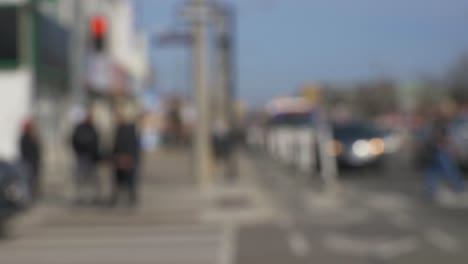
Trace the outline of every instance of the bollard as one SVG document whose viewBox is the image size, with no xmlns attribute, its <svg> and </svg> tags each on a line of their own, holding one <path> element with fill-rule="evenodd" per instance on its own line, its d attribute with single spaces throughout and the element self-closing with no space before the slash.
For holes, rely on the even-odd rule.
<svg viewBox="0 0 468 264">
<path fill-rule="evenodd" d="M 328 149 L 328 143 L 333 139 L 331 131 L 329 127 L 323 120 L 319 126 L 318 135 L 318 142 L 320 167 L 321 169 L 320 174 L 324 183 L 324 187 L 326 192 L 332 193 L 336 191 L 338 187 L 338 182 L 337 177 L 338 171 L 336 161 L 334 157 L 329 154 Z"/>
<path fill-rule="evenodd" d="M 298 174 L 300 171 L 301 157 L 300 138 L 300 134 L 297 132 L 299 131 L 293 131 L 296 132 L 292 134 L 292 151 L 291 155 L 292 161 L 292 167 L 296 174 Z"/>
</svg>

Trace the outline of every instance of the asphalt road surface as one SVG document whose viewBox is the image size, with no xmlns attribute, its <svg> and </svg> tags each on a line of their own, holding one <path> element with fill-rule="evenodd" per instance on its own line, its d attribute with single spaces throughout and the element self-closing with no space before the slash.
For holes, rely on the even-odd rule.
<svg viewBox="0 0 468 264">
<path fill-rule="evenodd" d="M 427 200 L 423 194 L 421 173 L 402 161 L 394 158 L 381 167 L 341 170 L 340 175 L 342 195 L 327 197 L 315 191 L 320 183 L 316 178 L 310 181 L 305 189 L 301 183 L 302 176 L 281 165 L 274 165 L 268 158 L 258 158 L 257 167 L 264 186 L 282 209 L 283 215 L 275 223 L 246 227 L 239 232 L 237 263 L 242 264 L 267 263 L 403 263 L 411 264 L 444 263 L 468 263 L 468 206 L 453 207 L 440 205 Z"/>
</svg>

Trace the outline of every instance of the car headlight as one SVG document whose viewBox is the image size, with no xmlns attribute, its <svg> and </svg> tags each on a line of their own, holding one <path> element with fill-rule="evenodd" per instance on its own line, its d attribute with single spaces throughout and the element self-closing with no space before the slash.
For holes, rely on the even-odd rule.
<svg viewBox="0 0 468 264">
<path fill-rule="evenodd" d="M 22 202 L 24 199 L 26 195 L 26 191 L 24 187 L 17 183 L 14 183 L 14 182 L 7 185 L 4 190 L 4 195 L 6 200 L 10 202 L 17 203 Z"/>
<path fill-rule="evenodd" d="M 358 157 L 365 157 L 369 155 L 370 153 L 370 149 L 368 141 L 364 140 L 358 140 L 353 143 L 352 148 L 353 153 Z"/>
<path fill-rule="evenodd" d="M 385 150 L 385 145 L 384 141 L 380 138 L 374 138 L 370 140 L 357 140 L 352 146 L 352 150 L 354 154 L 358 157 L 362 158 L 370 156 L 377 156 L 383 154 Z"/>
<path fill-rule="evenodd" d="M 380 155 L 384 153 L 385 149 L 385 145 L 384 141 L 380 138 L 374 138 L 369 141 L 369 152 L 374 155 Z"/>
</svg>

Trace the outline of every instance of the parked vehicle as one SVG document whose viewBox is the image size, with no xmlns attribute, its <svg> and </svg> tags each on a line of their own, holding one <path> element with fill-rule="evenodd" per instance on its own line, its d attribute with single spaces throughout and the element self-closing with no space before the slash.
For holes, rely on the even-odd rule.
<svg viewBox="0 0 468 264">
<path fill-rule="evenodd" d="M 0 222 L 6 220 L 15 214 L 26 208 L 29 204 L 31 199 L 28 181 L 26 173 L 22 170 L 20 166 L 13 165 L 7 162 L 0 161 Z"/>
</svg>

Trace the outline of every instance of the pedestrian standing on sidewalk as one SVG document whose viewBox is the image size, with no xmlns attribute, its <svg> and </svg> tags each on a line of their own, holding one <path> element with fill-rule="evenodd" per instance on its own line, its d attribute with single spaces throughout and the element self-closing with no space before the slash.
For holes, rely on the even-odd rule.
<svg viewBox="0 0 468 264">
<path fill-rule="evenodd" d="M 21 159 L 26 169 L 28 176 L 29 181 L 29 185 L 33 199 L 38 199 L 40 194 L 40 179 L 41 157 L 41 145 L 40 141 L 34 121 L 31 119 L 25 122 L 22 133 L 20 141 L 20 145 Z"/>
<path fill-rule="evenodd" d="M 93 113 L 89 109 L 83 121 L 77 124 L 73 131 L 72 138 L 72 145 L 75 156 L 76 163 L 75 174 L 75 203 L 81 203 L 87 201 L 98 202 L 100 197 L 100 183 L 96 171 L 96 166 L 99 159 L 99 146 L 100 142 L 98 133 L 94 123 Z M 92 192 L 92 197 L 88 197 L 87 192 L 89 188 Z"/>
<path fill-rule="evenodd" d="M 464 186 L 461 174 L 454 157 L 455 147 L 451 141 L 448 134 L 448 120 L 439 114 L 439 115 L 432 123 L 429 134 L 429 139 L 426 146 L 426 155 L 425 180 L 426 189 L 427 193 L 431 199 L 434 199 L 438 189 L 439 183 L 443 180 L 447 181 L 450 185 L 453 191 L 460 193 L 464 191 Z"/>
<path fill-rule="evenodd" d="M 171 142 L 172 146 L 177 147 L 181 146 L 182 140 L 183 128 L 181 115 L 180 110 L 180 106 L 177 100 L 175 101 L 174 101 L 169 110 L 167 114 L 167 119 L 169 123 L 170 127 L 170 132 Z"/>
<path fill-rule="evenodd" d="M 136 126 L 135 122 L 130 121 L 130 117 L 121 111 L 119 111 L 116 116 L 117 122 L 113 148 L 113 172 L 114 170 L 113 189 L 111 199 L 111 205 L 114 206 L 118 203 L 119 198 L 123 192 L 127 192 L 128 198 L 128 205 L 132 207 L 136 206 L 138 201 L 138 190 L 137 186 L 138 180 L 137 178 L 140 153 L 140 144 L 137 126 Z"/>
<path fill-rule="evenodd" d="M 212 134 L 212 139 L 213 151 L 215 159 L 220 162 L 225 162 L 230 154 L 230 131 L 225 121 L 218 119 L 213 123 Z"/>
</svg>

